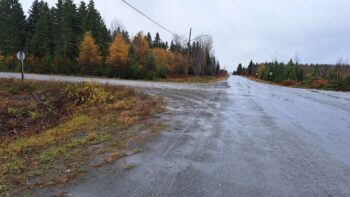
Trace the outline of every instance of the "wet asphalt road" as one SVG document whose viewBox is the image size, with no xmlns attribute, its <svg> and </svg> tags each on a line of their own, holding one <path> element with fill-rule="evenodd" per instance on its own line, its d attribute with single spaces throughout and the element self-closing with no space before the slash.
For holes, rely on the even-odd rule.
<svg viewBox="0 0 350 197">
<path fill-rule="evenodd" d="M 239 77 L 232 77 L 224 82 L 209 84 L 183 84 L 117 81 L 108 80 L 112 84 L 129 85 L 153 95 L 163 97 L 167 103 L 167 110 L 159 118 L 167 127 L 159 136 L 143 145 L 143 152 L 123 159 L 111 165 L 92 172 L 77 182 L 62 188 L 53 188 L 41 191 L 37 195 L 48 196 L 58 192 L 64 192 L 69 196 L 209 196 L 350 196 L 350 94 L 288 88 L 258 83 Z M 82 78 L 49 77 L 50 79 L 76 81 L 86 80 Z M 130 170 L 123 170 L 122 164 L 130 164 L 136 167 Z M 46 76 L 32 75 L 27 77 L 46 80 Z M 9 74 L 0 73 L 1 77 Z M 99 80 L 103 83 L 107 80 Z"/>
</svg>

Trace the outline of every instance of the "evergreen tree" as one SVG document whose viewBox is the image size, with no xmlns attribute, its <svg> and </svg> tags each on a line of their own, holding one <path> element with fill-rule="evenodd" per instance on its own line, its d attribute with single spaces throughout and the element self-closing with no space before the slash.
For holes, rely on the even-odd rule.
<svg viewBox="0 0 350 197">
<path fill-rule="evenodd" d="M 153 48 L 162 48 L 162 41 L 161 41 L 159 33 L 157 32 L 154 40 L 152 46 L 153 44 Z"/>
<path fill-rule="evenodd" d="M 122 31 L 122 34 L 124 38 L 126 43 L 129 44 L 131 43 L 130 38 L 128 31 Z"/>
<path fill-rule="evenodd" d="M 152 37 L 150 32 L 148 32 L 146 36 L 146 40 L 147 40 L 150 46 L 150 48 L 153 48 L 153 44 Z"/>
<path fill-rule="evenodd" d="M 237 75 L 242 75 L 243 73 L 243 68 L 242 64 L 239 64 L 237 69 L 237 73 L 236 71 Z"/>
<path fill-rule="evenodd" d="M 295 65 L 292 58 L 291 60 L 290 58 L 290 60 L 287 65 L 287 66 L 291 66 L 290 67 Z"/>
<path fill-rule="evenodd" d="M 25 37 L 25 18 L 21 4 L 16 0 L 1 0 L 0 3 L 0 48 L 4 55 L 14 55 L 18 51 L 24 49 Z"/>
<path fill-rule="evenodd" d="M 137 59 L 136 48 L 134 44 L 131 44 L 128 51 L 128 61 L 129 67 L 128 78 L 131 78 L 136 79 L 140 78 L 140 67 L 137 61 Z"/>
<path fill-rule="evenodd" d="M 141 62 L 143 66 L 142 68 L 142 72 L 143 78 L 147 78 L 147 79 L 151 80 L 155 77 L 156 73 L 156 69 L 155 58 L 152 52 L 148 50 L 148 52 L 147 50 L 142 58 Z"/>
<path fill-rule="evenodd" d="M 60 61 L 67 59 L 71 61 L 74 61 L 78 55 L 78 39 L 76 35 L 78 26 L 76 14 L 76 7 L 72 0 L 58 0 L 56 7 L 53 12 L 54 12 L 54 34 L 55 32 L 54 38 L 56 46 L 55 51 L 55 57 Z M 62 66 L 67 66 L 65 65 L 59 65 Z"/>
<path fill-rule="evenodd" d="M 172 39 L 170 46 L 170 51 L 174 52 L 175 50 L 175 46 L 173 41 Z"/>
<path fill-rule="evenodd" d="M 169 47 L 168 42 L 164 42 L 166 43 L 163 43 L 163 47 L 162 48 L 166 50 L 168 50 Z"/>
<path fill-rule="evenodd" d="M 26 28 L 27 44 L 30 44 L 30 42 L 36 30 L 36 27 L 39 20 L 40 14 L 40 10 L 42 10 L 43 2 L 44 1 L 41 1 L 35 0 L 32 5 L 29 11 L 29 15 L 27 20 L 26 23 Z M 30 49 L 27 50 L 31 51 Z"/>
<path fill-rule="evenodd" d="M 111 33 L 112 38 L 115 38 L 117 35 L 122 33 L 121 29 L 118 25 L 117 29 L 112 32 Z"/>
<path fill-rule="evenodd" d="M 248 66 L 248 74 L 251 75 L 253 74 L 253 68 L 254 64 L 252 60 L 251 60 Z"/>
<path fill-rule="evenodd" d="M 34 54 L 35 56 L 40 58 L 45 57 L 46 53 L 50 53 L 50 46 L 51 40 L 50 35 L 52 31 L 51 30 L 51 16 L 50 10 L 47 3 L 44 3 L 44 4 L 40 6 L 40 10 L 38 10 L 38 17 L 34 20 L 37 20 L 36 24 L 34 29 L 32 38 L 30 41 L 30 52 Z M 35 17 L 37 16 L 33 16 L 33 18 Z"/>
<path fill-rule="evenodd" d="M 81 1 L 79 8 L 78 7 L 77 19 L 79 26 L 78 33 L 80 37 L 79 41 L 80 40 L 83 38 L 84 34 L 84 33 L 88 31 L 87 24 L 87 18 L 88 12 L 86 4 L 84 1 Z"/>
</svg>

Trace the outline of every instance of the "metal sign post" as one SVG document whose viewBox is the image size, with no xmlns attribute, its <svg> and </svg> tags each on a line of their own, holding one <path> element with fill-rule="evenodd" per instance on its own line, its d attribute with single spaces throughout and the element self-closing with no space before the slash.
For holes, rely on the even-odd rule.
<svg viewBox="0 0 350 197">
<path fill-rule="evenodd" d="M 21 60 L 21 66 L 22 78 L 22 82 L 24 79 L 24 65 L 25 53 L 23 51 L 19 51 L 16 56 L 17 56 L 17 58 L 20 62 Z"/>
</svg>

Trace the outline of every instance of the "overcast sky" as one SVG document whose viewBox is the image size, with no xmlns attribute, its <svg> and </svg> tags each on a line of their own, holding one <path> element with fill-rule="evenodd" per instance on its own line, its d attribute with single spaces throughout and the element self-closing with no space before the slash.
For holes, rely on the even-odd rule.
<svg viewBox="0 0 350 197">
<path fill-rule="evenodd" d="M 177 34 L 188 36 L 189 28 L 193 27 L 193 35 L 210 34 L 214 40 L 215 53 L 219 59 L 221 64 L 231 71 L 236 68 L 238 63 L 248 64 L 251 59 L 258 62 L 274 60 L 287 61 L 297 54 L 301 62 L 335 63 L 340 56 L 345 60 L 350 59 L 350 0 L 214 0 L 127 0 L 132 4 L 160 23 Z M 159 32 L 163 40 L 171 41 L 172 35 L 161 29 L 127 6 L 120 0 L 95 0 L 96 6 L 103 17 L 108 27 L 116 17 L 132 35 L 141 30 L 154 33 Z M 32 0 L 20 0 L 26 13 L 31 6 Z M 47 0 L 51 6 L 55 5 L 57 0 Z M 77 4 L 81 1 L 75 0 Z"/>
</svg>

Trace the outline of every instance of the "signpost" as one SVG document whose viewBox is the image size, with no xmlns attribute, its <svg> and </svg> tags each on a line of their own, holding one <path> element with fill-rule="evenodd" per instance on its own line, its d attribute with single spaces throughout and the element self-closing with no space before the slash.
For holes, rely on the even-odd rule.
<svg viewBox="0 0 350 197">
<path fill-rule="evenodd" d="M 21 61 L 21 65 L 22 77 L 22 82 L 24 79 L 24 65 L 25 53 L 23 51 L 19 51 L 16 55 L 18 60 Z"/>
</svg>

